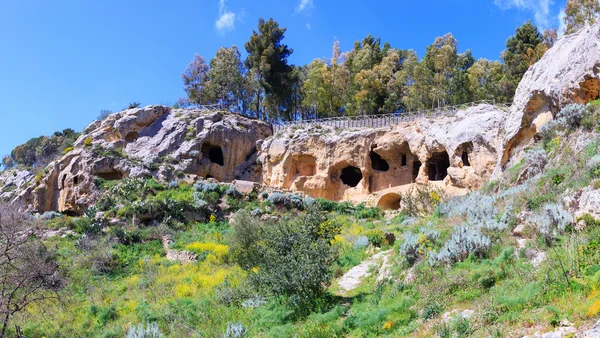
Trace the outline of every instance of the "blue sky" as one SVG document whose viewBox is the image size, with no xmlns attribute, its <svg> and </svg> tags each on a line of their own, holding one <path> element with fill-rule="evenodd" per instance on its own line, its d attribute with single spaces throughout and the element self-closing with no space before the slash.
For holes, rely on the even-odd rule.
<svg viewBox="0 0 600 338">
<path fill-rule="evenodd" d="M 355 41 L 369 34 L 379 36 L 396 48 L 416 50 L 420 56 L 435 37 L 450 32 L 459 40 L 459 50 L 471 49 L 477 58 L 498 59 L 507 38 L 514 33 L 515 28 L 530 18 L 540 27 L 559 27 L 559 14 L 565 0 L 373 0 L 369 1 L 349 0 L 342 1 L 324 0 L 101 0 L 0 0 L 0 155 L 9 153 L 11 149 L 32 137 L 51 134 L 55 131 L 70 128 L 80 131 L 96 117 L 102 109 L 117 111 L 133 100 L 144 104 L 173 104 L 183 93 L 180 75 L 196 52 L 209 60 L 220 46 L 236 45 L 242 49 L 260 17 L 273 18 L 288 29 L 285 42 L 295 50 L 289 61 L 295 64 L 305 64 L 316 58 L 329 57 L 334 38 L 339 39 L 343 51 L 351 49 Z"/>
</svg>

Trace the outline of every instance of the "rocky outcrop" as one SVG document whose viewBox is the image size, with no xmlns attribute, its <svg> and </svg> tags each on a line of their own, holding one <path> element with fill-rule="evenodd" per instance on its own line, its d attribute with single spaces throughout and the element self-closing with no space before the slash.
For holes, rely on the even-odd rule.
<svg viewBox="0 0 600 338">
<path fill-rule="evenodd" d="M 367 195 L 390 188 L 431 181 L 442 181 L 444 185 L 466 189 L 477 189 L 493 172 L 501 143 L 506 112 L 492 105 L 481 105 L 458 112 L 455 116 L 446 116 L 433 119 L 423 119 L 378 129 L 353 129 L 343 130 L 325 126 L 315 126 L 304 129 L 287 129 L 263 143 L 259 159 L 262 164 L 264 185 L 301 191 L 311 196 L 335 200 L 352 199 L 352 195 Z"/>
<path fill-rule="evenodd" d="M 7 201 L 11 200 L 15 197 L 18 192 L 24 188 L 33 181 L 34 176 L 29 170 L 10 169 L 0 172 L 0 201 Z"/>
<path fill-rule="evenodd" d="M 519 154 L 520 150 L 527 146 L 541 126 L 553 118 L 564 105 L 571 103 L 585 103 L 600 96 L 600 22 L 575 34 L 565 36 L 559 39 L 551 49 L 547 51 L 543 57 L 527 71 L 517 88 L 513 104 L 506 122 L 506 133 L 500 154 L 496 173 L 499 173 L 520 158 Z"/>
<path fill-rule="evenodd" d="M 107 180 L 117 180 L 127 177 L 154 177 L 165 182 L 186 175 L 211 177 L 224 182 L 236 179 L 260 181 L 261 171 L 256 166 L 257 142 L 271 136 L 271 127 L 266 123 L 225 112 L 210 112 L 191 109 L 181 110 L 160 106 L 149 106 L 144 108 L 131 109 L 111 115 L 101 121 L 96 121 L 86 127 L 75 144 L 75 149 L 47 167 L 43 177 L 20 193 L 18 199 L 38 212 L 55 211 L 79 214 L 95 200 L 97 192 L 96 182 L 100 179 Z"/>
</svg>

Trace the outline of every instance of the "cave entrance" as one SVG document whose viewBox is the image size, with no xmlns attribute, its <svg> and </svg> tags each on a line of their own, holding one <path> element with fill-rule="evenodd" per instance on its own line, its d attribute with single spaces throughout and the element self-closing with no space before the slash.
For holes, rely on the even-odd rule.
<svg viewBox="0 0 600 338">
<path fill-rule="evenodd" d="M 361 170 L 358 168 L 353 166 L 350 166 L 343 168 L 341 172 L 340 178 L 343 183 L 351 187 L 356 187 L 362 179 L 363 177 Z"/>
<path fill-rule="evenodd" d="M 403 166 L 403 167 L 407 165 L 407 156 L 406 154 L 402 154 L 401 157 L 401 166 Z"/>
<path fill-rule="evenodd" d="M 428 175 L 430 181 L 440 181 L 444 179 L 447 175 L 447 170 L 450 166 L 450 162 L 448 154 L 446 151 L 439 153 L 434 153 L 432 157 L 427 161 L 428 167 Z"/>
<path fill-rule="evenodd" d="M 371 165 L 374 170 L 383 171 L 385 171 L 384 172 L 389 170 L 389 163 L 378 154 L 372 150 L 371 149 L 370 155 Z"/>
<path fill-rule="evenodd" d="M 420 169 L 422 164 L 420 161 L 416 160 L 413 162 L 412 171 L 412 179 L 413 183 L 417 178 L 419 174 Z"/>
<path fill-rule="evenodd" d="M 469 156 L 473 151 L 473 146 L 472 142 L 468 142 L 461 144 L 457 149 L 456 153 L 461 155 L 461 159 L 463 166 L 471 166 Z"/>
<path fill-rule="evenodd" d="M 125 136 L 125 140 L 128 142 L 135 142 L 139 137 L 139 133 L 132 131 L 134 132 L 130 132 Z"/>
<path fill-rule="evenodd" d="M 223 152 L 221 147 L 217 145 L 213 145 L 208 143 L 204 143 L 201 148 L 202 156 L 204 158 L 208 158 L 211 163 L 214 163 L 219 165 L 222 166 L 224 165 L 224 157 Z"/>
<path fill-rule="evenodd" d="M 400 205 L 401 199 L 400 195 L 396 193 L 390 193 L 385 195 L 380 198 L 377 205 L 379 209 L 386 210 L 398 210 L 400 209 Z"/>
<path fill-rule="evenodd" d="M 461 157 L 461 159 L 463 163 L 464 166 L 470 166 L 469 157 L 468 152 L 465 150 L 463 150 Z"/>
<path fill-rule="evenodd" d="M 94 174 L 96 176 L 102 179 L 107 180 L 121 180 L 124 178 L 124 174 L 117 170 L 113 169 L 108 171 L 102 172 L 98 172 Z"/>
</svg>

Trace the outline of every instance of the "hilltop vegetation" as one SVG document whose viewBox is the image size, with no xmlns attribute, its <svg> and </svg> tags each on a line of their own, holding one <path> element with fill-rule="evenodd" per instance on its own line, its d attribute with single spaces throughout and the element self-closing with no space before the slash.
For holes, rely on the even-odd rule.
<svg viewBox="0 0 600 338">
<path fill-rule="evenodd" d="M 273 20 L 265 21 L 261 19 L 258 26 L 245 46 L 248 56 L 243 62 L 237 47 L 221 48 L 208 65 L 203 57 L 196 55 L 182 76 L 188 97 L 179 101 L 178 106 L 215 104 L 243 114 L 268 120 L 308 118 L 347 115 L 376 114 L 425 109 L 481 100 L 511 102 L 517 85 L 528 67 L 541 58 L 546 50 L 552 46 L 557 37 L 556 30 L 541 32 L 530 22 L 524 23 L 506 43 L 507 48 L 502 54 L 503 62 L 474 58 L 470 50 L 458 54 L 458 41 L 449 33 L 434 40 L 423 57 L 419 57 L 414 50 L 400 50 L 370 35 L 355 43 L 353 49 L 347 52 L 342 52 L 338 41 L 334 41 L 331 58 L 315 60 L 308 65 L 298 66 L 288 64 L 287 59 L 294 51 L 282 42 L 286 29 L 281 27 Z"/>
</svg>

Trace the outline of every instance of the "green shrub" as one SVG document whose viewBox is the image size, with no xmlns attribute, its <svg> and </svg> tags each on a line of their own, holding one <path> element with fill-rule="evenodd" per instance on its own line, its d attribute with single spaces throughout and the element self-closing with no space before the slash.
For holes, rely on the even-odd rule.
<svg viewBox="0 0 600 338">
<path fill-rule="evenodd" d="M 376 229 L 371 230 L 367 231 L 365 235 L 369 238 L 369 243 L 376 247 L 381 247 L 383 244 L 385 240 L 385 234 L 382 230 Z"/>
<path fill-rule="evenodd" d="M 313 229 L 319 229 L 325 219 L 319 212 L 313 212 L 291 219 L 284 219 L 271 223 L 265 223 L 253 218 L 246 211 L 238 214 L 232 222 L 231 249 L 232 258 L 249 272 L 249 279 L 256 288 L 271 295 L 286 296 L 297 309 L 305 311 L 301 306 L 309 303 L 318 297 L 322 296 L 331 281 L 331 272 L 330 267 L 337 256 L 328 239 L 331 235 L 320 237 Z"/>
</svg>

